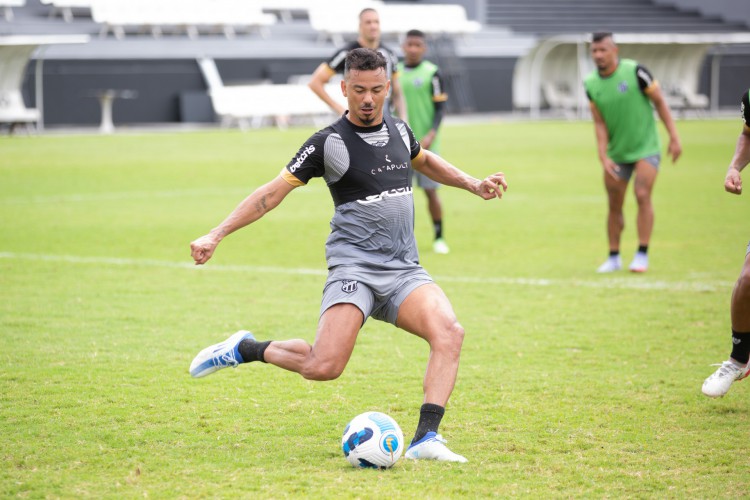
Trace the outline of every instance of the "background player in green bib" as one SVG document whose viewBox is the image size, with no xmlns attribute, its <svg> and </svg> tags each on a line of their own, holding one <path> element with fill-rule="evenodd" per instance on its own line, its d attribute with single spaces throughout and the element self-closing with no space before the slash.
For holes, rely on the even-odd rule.
<svg viewBox="0 0 750 500">
<path fill-rule="evenodd" d="M 744 265 L 733 291 L 731 301 L 731 308 L 732 348 L 729 359 L 720 364 L 716 372 L 705 380 L 702 387 L 703 394 L 710 397 L 720 397 L 726 394 L 733 382 L 747 377 L 750 372 L 750 308 L 750 244 L 748 244 Z M 737 141 L 735 152 L 729 166 L 724 183 L 725 190 L 730 193 L 740 195 L 742 191 L 742 182 L 740 173 L 750 162 L 750 89 L 742 96 L 741 112 L 744 124 L 743 129 Z"/>
<path fill-rule="evenodd" d="M 592 38 L 591 53 L 597 69 L 587 76 L 584 83 L 594 121 L 598 153 L 603 169 L 609 204 L 608 220 L 609 258 L 598 268 L 598 272 L 612 272 L 621 269 L 620 239 L 624 226 L 623 207 L 628 181 L 635 171 L 634 191 L 638 206 L 637 221 L 639 248 L 628 269 L 634 272 L 646 272 L 648 265 L 648 247 L 654 223 L 654 211 L 651 199 L 652 190 L 657 176 L 660 159 L 660 144 L 653 112 L 654 108 L 667 129 L 670 138 L 667 151 L 673 162 L 677 160 L 682 150 L 678 134 L 669 109 L 658 84 L 645 67 L 632 60 L 619 58 L 618 50 L 611 33 L 594 33 Z"/>
<path fill-rule="evenodd" d="M 409 124 L 422 147 L 439 155 L 439 129 L 444 113 L 444 104 L 447 99 L 438 67 L 424 58 L 427 47 L 424 33 L 419 30 L 409 30 L 402 46 L 405 60 L 398 64 L 398 72 L 407 107 Z M 416 184 L 424 190 L 428 201 L 428 207 L 433 224 L 435 239 L 433 243 L 433 249 L 436 253 L 445 254 L 449 253 L 449 248 L 443 237 L 442 218 L 442 204 L 437 192 L 439 183 L 420 173 L 415 171 Z"/>
</svg>

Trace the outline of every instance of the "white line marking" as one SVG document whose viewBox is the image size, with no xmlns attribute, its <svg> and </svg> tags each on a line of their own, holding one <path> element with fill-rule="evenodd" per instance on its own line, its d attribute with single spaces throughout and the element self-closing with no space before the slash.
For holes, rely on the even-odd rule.
<svg viewBox="0 0 750 500">
<path fill-rule="evenodd" d="M 733 286 L 734 282 L 724 281 L 678 281 L 650 280 L 641 275 L 624 278 L 603 277 L 597 280 L 563 279 L 483 277 L 485 278 L 434 275 L 436 282 L 531 286 L 540 287 L 549 287 L 553 286 L 604 289 L 656 290 L 671 291 L 706 292 L 725 291 Z M 296 275 L 327 276 L 327 269 L 295 268 L 264 266 L 212 264 L 205 266 L 197 266 L 188 261 L 180 262 L 146 259 L 136 259 L 101 257 L 84 257 L 80 256 L 0 252 L 0 259 L 17 260 L 26 260 L 63 263 L 142 267 L 153 267 L 187 269 L 193 269 L 204 272 L 214 271 L 220 272 L 264 273 Z"/>
<path fill-rule="evenodd" d="M 217 188 L 194 189 L 159 191 L 132 191 L 70 194 L 64 195 L 32 195 L 25 197 L 19 196 L 0 199 L 0 203 L 8 205 L 67 203 L 91 202 L 152 199 L 165 199 L 187 197 L 218 196 L 235 196 L 240 197 L 249 195 L 255 187 L 249 186 L 245 188 L 232 187 L 228 188 Z M 311 186 L 299 191 L 308 193 L 317 191 L 322 188 L 315 186 Z"/>
</svg>

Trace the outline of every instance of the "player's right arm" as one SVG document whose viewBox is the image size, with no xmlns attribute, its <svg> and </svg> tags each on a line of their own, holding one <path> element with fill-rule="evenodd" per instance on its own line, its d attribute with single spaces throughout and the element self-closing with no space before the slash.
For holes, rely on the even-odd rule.
<svg viewBox="0 0 750 500">
<path fill-rule="evenodd" d="M 273 180 L 258 188 L 240 203 L 226 218 L 222 223 L 205 235 L 191 242 L 191 255 L 197 265 L 203 264 L 211 258 L 216 248 L 223 238 L 239 229 L 256 221 L 280 204 L 283 199 L 297 186 L 290 184 L 281 174 Z"/>
<path fill-rule="evenodd" d="M 226 217 L 222 223 L 205 235 L 197 239 L 191 243 L 191 255 L 197 265 L 203 264 L 210 259 L 219 243 L 228 235 L 256 221 L 279 205 L 291 191 L 297 187 L 305 185 L 312 177 L 320 177 L 325 173 L 324 162 L 324 144 L 328 135 L 328 131 L 320 131 L 307 140 L 276 178 L 255 190 L 246 198 Z"/>
<path fill-rule="evenodd" d="M 609 141 L 609 136 L 605 121 L 602 116 L 595 103 L 590 100 L 589 102 L 594 124 L 598 156 L 605 173 L 618 180 L 617 172 L 620 170 L 616 163 L 609 158 L 607 154 L 607 148 Z"/>
<path fill-rule="evenodd" d="M 742 99 L 742 114 L 744 122 L 742 131 L 737 141 L 735 152 L 731 161 L 725 180 L 724 186 L 726 191 L 738 195 L 742 193 L 742 185 L 740 172 L 750 163 L 750 90 L 745 92 Z"/>
<path fill-rule="evenodd" d="M 339 116 L 344 114 L 345 110 L 339 103 L 334 100 L 326 90 L 325 86 L 331 79 L 336 72 L 325 62 L 322 62 L 318 67 L 313 74 L 308 84 L 309 88 Z"/>
</svg>

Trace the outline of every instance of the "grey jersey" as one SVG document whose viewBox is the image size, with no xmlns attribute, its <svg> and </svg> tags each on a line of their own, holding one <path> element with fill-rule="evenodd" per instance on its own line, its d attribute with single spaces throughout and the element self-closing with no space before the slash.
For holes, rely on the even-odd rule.
<svg viewBox="0 0 750 500">
<path fill-rule="evenodd" d="M 330 223 L 331 232 L 326 243 L 326 260 L 329 268 L 344 265 L 360 265 L 388 269 L 406 269 L 420 266 L 414 233 L 414 212 L 411 181 L 411 160 L 419 154 L 421 149 L 408 126 L 398 119 L 387 117 L 382 124 L 368 128 L 356 127 L 345 117 L 310 137 L 286 167 L 285 177 L 291 184 L 306 184 L 314 177 L 323 177 L 330 190 L 336 209 Z"/>
</svg>

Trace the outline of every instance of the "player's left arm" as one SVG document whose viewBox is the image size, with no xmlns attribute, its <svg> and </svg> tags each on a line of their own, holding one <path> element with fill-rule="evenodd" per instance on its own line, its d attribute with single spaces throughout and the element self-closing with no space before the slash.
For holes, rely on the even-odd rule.
<svg viewBox="0 0 750 500">
<path fill-rule="evenodd" d="M 445 103 L 448 97 L 444 90 L 442 79 L 438 71 L 436 71 L 431 80 L 431 90 L 433 106 L 433 122 L 430 129 L 424 137 L 420 139 L 420 142 L 425 149 L 429 150 L 436 136 L 443 119 L 445 111 Z"/>
<path fill-rule="evenodd" d="M 676 162 L 682 152 L 682 148 L 679 136 L 671 112 L 658 82 L 644 66 L 638 65 L 636 71 L 639 84 L 643 92 L 652 102 L 669 135 L 669 143 L 667 151 L 673 162 Z"/>
<path fill-rule="evenodd" d="M 432 179 L 445 185 L 464 189 L 486 200 L 502 197 L 508 186 L 503 173 L 499 172 L 489 175 L 485 179 L 480 180 L 462 171 L 436 154 L 422 148 L 418 155 L 412 159 L 412 165 L 416 170 Z"/>
<path fill-rule="evenodd" d="M 734 154 L 729 166 L 725 179 L 725 190 L 730 193 L 737 194 L 742 194 L 742 183 L 740 173 L 750 162 L 750 90 L 743 95 L 742 101 L 743 129 L 738 138 Z"/>
<path fill-rule="evenodd" d="M 398 72 L 394 70 L 391 76 L 391 90 L 393 103 L 398 117 L 403 121 L 408 123 L 408 113 L 405 99 L 402 91 Z"/>
</svg>

